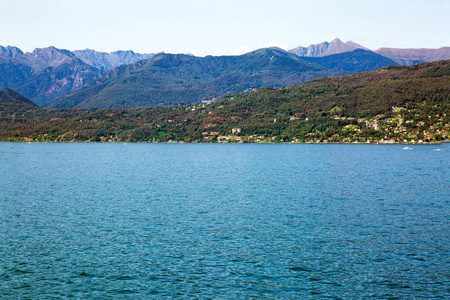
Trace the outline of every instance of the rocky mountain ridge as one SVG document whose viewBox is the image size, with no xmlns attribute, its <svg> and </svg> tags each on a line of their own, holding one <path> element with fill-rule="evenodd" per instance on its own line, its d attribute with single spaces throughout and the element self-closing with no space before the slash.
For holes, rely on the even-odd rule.
<svg viewBox="0 0 450 300">
<path fill-rule="evenodd" d="M 326 41 L 318 44 L 313 44 L 306 47 L 299 46 L 299 47 L 289 50 L 289 52 L 301 57 L 321 57 L 336 54 L 354 51 L 354 50 L 359 49 L 370 50 L 356 43 L 349 41 L 344 43 L 338 38 L 337 38 L 330 42 Z"/>
<path fill-rule="evenodd" d="M 11 90 L 0 91 L 0 141 L 38 142 L 229 142 L 272 143 L 277 142 L 308 143 L 437 143 L 450 141 L 449 131 L 450 113 L 449 99 L 450 93 L 450 60 L 408 66 L 391 66 L 374 71 L 330 78 L 321 78 L 302 84 L 278 89 L 262 88 L 248 93 L 231 95 L 221 100 L 207 104 L 195 104 L 187 106 L 162 106 L 133 110 L 109 109 L 104 110 L 72 109 L 41 109 Z M 176 63 L 180 60 L 170 60 L 171 56 L 160 55 L 159 62 L 165 65 Z M 252 54 L 258 56 L 267 53 L 272 56 L 268 50 Z"/>
<path fill-rule="evenodd" d="M 56 47 L 38 48 L 30 53 L 23 53 L 19 48 L 10 46 L 6 47 L 0 46 L 0 86 L 14 89 L 32 100 L 39 105 L 43 105 L 47 102 L 74 90 L 90 82 L 101 75 L 101 71 L 79 60 L 71 51 L 54 48 Z"/>
<path fill-rule="evenodd" d="M 411 48 L 412 49 L 390 48 L 381 48 L 377 50 L 371 50 L 363 46 L 351 41 L 343 42 L 337 38 L 330 42 L 326 41 L 318 44 L 313 44 L 306 47 L 299 46 L 299 47 L 289 50 L 288 51 L 302 57 L 325 57 L 330 55 L 344 53 L 353 51 L 357 49 L 362 49 L 376 53 L 392 60 L 401 65 L 409 65 L 450 59 L 450 47 L 444 47 L 436 49 L 421 48 L 417 49 Z"/>
<path fill-rule="evenodd" d="M 110 53 L 106 53 L 88 49 L 84 50 L 71 51 L 57 48 L 52 46 L 44 48 L 37 48 L 31 52 L 24 53 L 21 49 L 11 46 L 4 47 L 0 45 L 0 88 L 11 88 L 31 99 L 37 104 L 42 106 L 46 104 L 47 102 L 71 92 L 91 82 L 107 71 L 120 65 L 133 63 L 140 60 L 151 58 L 155 54 L 141 54 L 130 51 L 118 51 Z"/>
<path fill-rule="evenodd" d="M 92 49 L 87 49 L 83 50 L 77 50 L 73 51 L 73 54 L 84 62 L 100 70 L 104 71 L 108 71 L 118 66 L 126 64 L 131 64 L 144 59 L 149 59 L 156 55 L 151 53 L 147 54 L 142 54 L 136 53 L 131 50 L 123 51 L 117 51 L 109 53 L 103 52 L 99 52 Z"/>
<path fill-rule="evenodd" d="M 442 47 L 437 49 L 429 49 L 425 48 L 419 49 L 409 49 L 387 48 L 381 48 L 373 52 L 388 57 L 402 65 L 411 65 L 426 62 L 430 62 L 442 60 L 446 60 L 450 59 L 450 47 Z"/>
<path fill-rule="evenodd" d="M 84 88 L 48 103 L 47 108 L 67 108 L 71 107 L 88 108 L 123 108 L 128 109 L 164 105 L 173 105 L 197 103 L 217 100 L 232 93 L 247 92 L 260 87 L 270 87 L 274 88 L 293 85 L 320 77 L 331 77 L 378 69 L 386 66 L 397 65 L 394 61 L 372 52 L 360 49 L 354 51 L 324 57 L 310 58 L 303 58 L 278 48 L 264 48 L 239 56 L 217 56 L 197 57 L 189 55 L 160 54 L 149 60 L 140 61 L 132 65 L 121 66 L 113 69 Z"/>
<path fill-rule="evenodd" d="M 90 49 L 71 51 L 53 47 L 41 48 L 25 53 L 19 48 L 12 46 L 0 47 L 0 88 L 11 88 L 31 99 L 40 106 L 45 106 L 52 101 L 86 86 L 109 71 L 114 71 L 104 78 L 110 77 L 125 70 L 132 76 L 132 69 L 138 70 L 147 61 L 155 56 L 154 54 L 141 54 L 130 51 L 100 52 Z M 450 46 L 437 49 L 405 49 L 383 48 L 373 51 L 351 41 L 343 42 L 337 38 L 332 41 L 289 50 L 291 54 L 303 59 L 303 63 L 313 64 L 328 70 L 328 76 L 347 74 L 364 71 L 368 71 L 391 64 L 407 65 L 440 60 L 450 59 Z M 262 84 L 275 87 L 279 84 L 292 84 L 301 82 L 300 77 L 304 80 L 315 78 L 319 73 L 296 75 L 289 80 L 283 79 L 281 83 L 273 78 L 273 74 L 289 73 L 296 62 L 290 67 L 286 62 L 280 65 L 275 64 L 270 67 L 270 71 L 257 70 L 243 62 L 244 66 L 235 73 L 216 78 L 210 85 L 187 78 L 177 81 L 174 73 L 168 82 L 177 83 L 172 86 L 173 97 L 179 96 L 179 88 L 183 89 L 195 87 L 197 96 L 206 93 L 198 91 L 201 87 L 210 90 L 226 89 L 205 98 L 215 99 L 222 97 L 223 93 L 240 92 L 258 87 Z M 220 74 L 220 66 L 213 64 L 206 69 L 204 74 L 195 75 L 200 78 L 207 74 Z M 155 86 L 156 91 L 164 86 L 163 90 L 169 87 L 164 81 L 166 74 L 162 74 L 162 78 L 154 78 L 152 85 L 156 82 L 161 83 L 160 87 Z M 189 86 L 179 86 L 178 83 L 185 79 L 191 82 Z M 199 58 L 190 64 L 194 69 L 203 68 L 195 64 L 203 58 Z M 139 95 L 146 87 L 135 86 L 136 90 L 135 94 Z M 261 67 L 264 63 L 254 61 L 252 65 Z M 251 68 L 252 72 L 242 73 L 244 68 Z M 172 68 L 171 72 L 177 72 L 177 68 Z M 184 74 L 177 74 L 183 79 Z M 165 100 L 158 105 L 164 104 Z"/>
<path fill-rule="evenodd" d="M 248 91 L 265 86 L 278 87 L 291 85 L 320 77 L 343 75 L 344 72 L 327 69 L 318 65 L 307 62 L 295 55 L 282 50 L 264 48 L 239 56 L 216 56 L 198 57 L 182 54 L 159 54 L 149 60 L 143 60 L 130 65 L 123 65 L 113 69 L 84 88 L 48 103 L 48 108 L 65 108 L 72 107 L 95 108 L 123 108 L 127 109 L 153 106 L 186 104 L 217 100 L 229 94 Z"/>
</svg>

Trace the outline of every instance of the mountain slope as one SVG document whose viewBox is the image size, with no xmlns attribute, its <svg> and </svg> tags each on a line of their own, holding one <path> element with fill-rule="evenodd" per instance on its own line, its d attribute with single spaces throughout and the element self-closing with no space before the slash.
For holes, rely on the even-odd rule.
<svg viewBox="0 0 450 300">
<path fill-rule="evenodd" d="M 32 107 L 37 107 L 37 106 L 34 102 L 17 92 L 11 89 L 7 88 L 3 91 L 0 90 L 0 93 L 3 100 L 11 100 L 11 99 L 22 102 L 23 103 Z"/>
<path fill-rule="evenodd" d="M 254 51 L 240 56 L 198 57 L 187 55 L 160 54 L 149 60 L 140 61 L 132 65 L 117 67 L 88 86 L 76 92 L 55 100 L 48 104 L 48 108 L 80 107 L 91 108 L 135 108 L 159 105 L 173 105 L 193 103 L 204 101 L 215 100 L 231 93 L 243 92 L 264 86 L 278 87 L 292 85 L 316 78 L 344 74 L 339 71 L 330 71 L 316 64 L 309 63 L 294 55 L 282 50 L 266 48 Z"/>
<path fill-rule="evenodd" d="M 408 49 L 386 48 L 380 48 L 374 52 L 382 55 L 391 59 L 402 65 L 410 65 L 419 63 L 437 61 L 442 60 L 446 60 L 450 59 L 450 47 L 444 47 L 437 49 Z"/>
<path fill-rule="evenodd" d="M 313 44 L 307 47 L 300 46 L 295 48 L 288 51 L 300 57 L 321 57 L 335 54 L 349 52 L 358 49 L 370 50 L 356 43 L 349 41 L 345 43 L 337 38 L 330 42 L 323 42 L 319 44 L 313 45 Z"/>
<path fill-rule="evenodd" d="M 398 65 L 395 61 L 375 53 L 371 51 L 367 51 L 362 49 L 357 49 L 353 51 L 321 57 L 303 57 L 304 60 L 323 66 L 324 68 L 345 71 L 352 74 L 353 73 L 364 72 L 376 70 L 387 66 Z"/>
<path fill-rule="evenodd" d="M 131 64 L 144 59 L 148 59 L 152 58 L 156 54 L 143 54 L 135 53 L 131 50 L 125 51 L 117 51 L 109 53 L 101 52 L 96 51 L 91 49 L 86 49 L 84 50 L 76 50 L 72 52 L 73 54 L 87 64 L 92 66 L 100 70 L 104 71 L 108 71 L 118 66 L 125 64 Z"/>
<path fill-rule="evenodd" d="M 40 110 L 44 110 L 40 108 L 30 100 L 22 95 L 13 90 L 6 88 L 4 91 L 0 89 L 0 116 L 9 116 L 22 113 L 29 111 Z"/>
<path fill-rule="evenodd" d="M 49 110 L 43 109 L 27 111 L 20 115 L 10 111 L 1 111 L 0 140 L 25 141 L 44 141 L 163 142 L 174 141 L 197 142 L 318 142 L 372 142 L 405 143 L 449 141 L 450 111 L 450 60 L 404 67 L 393 66 L 374 71 L 339 77 L 318 79 L 290 87 L 277 89 L 261 88 L 250 93 L 230 95 L 219 101 L 208 104 L 184 106 L 162 106 L 136 110 L 121 110 L 117 109 L 97 110 L 70 109 L 66 110 Z"/>
<path fill-rule="evenodd" d="M 77 89 L 96 78 L 102 73 L 99 70 L 83 62 L 72 53 L 67 50 L 58 49 L 54 47 L 36 49 L 31 53 L 24 53 L 19 49 L 15 47 L 0 47 L 0 87 L 6 87 L 14 89 L 32 100 L 39 105 L 43 105 L 47 102 Z"/>
<path fill-rule="evenodd" d="M 0 46 L 0 88 L 11 86 L 28 80 L 33 77 L 34 71 L 32 67 L 28 64 L 23 62 L 21 59 L 24 55 L 22 51 L 19 48 L 10 46 L 6 47 Z"/>
<path fill-rule="evenodd" d="M 29 97 L 37 104 L 41 106 L 45 105 L 47 102 L 76 90 L 81 87 L 90 82 L 99 76 L 99 71 L 96 69 L 88 65 L 83 63 L 78 59 L 71 59 L 55 67 L 49 67 L 45 69 L 40 73 L 25 82 L 11 85 L 12 88 Z"/>
</svg>

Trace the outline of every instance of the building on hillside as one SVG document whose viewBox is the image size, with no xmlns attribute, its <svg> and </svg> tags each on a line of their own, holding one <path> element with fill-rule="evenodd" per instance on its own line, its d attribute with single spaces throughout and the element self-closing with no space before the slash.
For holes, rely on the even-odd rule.
<svg viewBox="0 0 450 300">
<path fill-rule="evenodd" d="M 233 134 L 241 133 L 242 132 L 241 128 L 233 128 L 232 131 Z"/>
</svg>

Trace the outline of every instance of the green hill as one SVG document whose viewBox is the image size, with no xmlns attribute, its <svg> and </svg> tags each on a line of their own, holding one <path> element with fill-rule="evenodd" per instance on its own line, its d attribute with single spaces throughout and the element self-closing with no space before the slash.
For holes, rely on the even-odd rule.
<svg viewBox="0 0 450 300">
<path fill-rule="evenodd" d="M 62 110 L 29 110 L 22 114 L 22 121 L 18 121 L 11 112 L 3 111 L 0 127 L 5 128 L 0 135 L 0 140 L 26 141 L 169 142 L 167 141 L 204 142 L 355 142 L 409 143 L 449 141 L 450 87 L 450 60 L 404 67 L 394 66 L 370 72 L 331 78 L 323 78 L 286 88 L 262 88 L 249 93 L 231 95 L 219 101 L 208 104 L 145 108 L 134 110 L 107 109 L 101 110 L 66 109 Z"/>
<path fill-rule="evenodd" d="M 0 90 L 0 112 L 21 112 L 31 110 L 38 109 L 38 106 L 33 102 L 27 98 L 12 89 L 6 88 L 4 91 Z"/>
<path fill-rule="evenodd" d="M 339 70 L 347 72 L 350 74 L 362 72 L 372 71 L 388 66 L 399 65 L 395 61 L 375 53 L 374 52 L 361 49 L 357 49 L 350 52 L 341 53 L 322 57 L 303 57 L 304 60 L 320 65 L 325 68 L 335 70 Z"/>
<path fill-rule="evenodd" d="M 240 56 L 200 57 L 185 55 L 160 54 L 149 60 L 136 63 L 132 65 L 118 67 L 86 87 L 48 103 L 47 107 L 54 108 L 80 107 L 87 108 L 120 108 L 129 109 L 163 105 L 183 105 L 216 100 L 233 93 L 246 92 L 262 87 L 270 87 L 275 88 L 297 84 L 319 77 L 329 77 L 373 70 L 390 65 L 396 65 L 395 62 L 372 52 L 359 49 L 352 52 L 314 58 L 300 57 L 280 49 L 272 48 L 264 48 Z"/>
<path fill-rule="evenodd" d="M 233 93 L 244 92 L 264 86 L 277 87 L 288 86 L 320 77 L 340 75 L 345 73 L 328 69 L 305 61 L 295 55 L 279 49 L 261 49 L 241 56 L 197 57 L 186 55 L 160 54 L 147 61 L 141 61 L 131 65 L 123 66 L 114 69 L 88 86 L 68 95 L 50 102 L 46 107 L 53 108 L 82 107 L 87 108 L 123 108 L 127 109 L 163 105 L 181 105 L 216 100 Z"/>
</svg>

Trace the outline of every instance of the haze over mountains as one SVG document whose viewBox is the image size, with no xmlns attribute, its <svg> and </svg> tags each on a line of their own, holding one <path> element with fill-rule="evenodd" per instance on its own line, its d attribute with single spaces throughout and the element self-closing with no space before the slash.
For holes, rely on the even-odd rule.
<svg viewBox="0 0 450 300">
<path fill-rule="evenodd" d="M 385 66 L 400 64 L 407 65 L 440 60 L 450 59 L 450 47 L 435 49 L 403 49 L 383 48 L 373 51 L 351 41 L 346 42 L 336 39 L 332 41 L 285 51 L 281 49 L 262 49 L 238 56 L 198 57 L 190 55 L 156 54 L 139 54 L 130 50 L 107 53 L 89 49 L 72 51 L 49 47 L 35 50 L 30 53 L 24 53 L 17 47 L 0 47 L 0 88 L 10 88 L 33 100 L 38 106 L 56 107 L 127 108 L 194 103 L 219 99 L 228 94 L 248 91 L 264 86 L 275 87 L 288 86 L 319 77 L 329 77 L 375 70 Z"/>
<path fill-rule="evenodd" d="M 131 50 L 125 51 L 117 51 L 109 53 L 104 52 L 100 52 L 90 49 L 83 50 L 77 50 L 73 51 L 74 55 L 80 59 L 87 64 L 92 66 L 102 71 L 108 71 L 118 66 L 125 64 L 130 64 L 134 63 L 139 60 L 148 59 L 152 58 L 155 54 L 143 54 L 135 53 Z"/>
<path fill-rule="evenodd" d="M 319 44 L 313 45 L 306 47 L 299 46 L 299 47 L 289 50 L 289 52 L 293 53 L 301 57 L 321 57 L 329 55 L 336 54 L 353 51 L 357 49 L 362 49 L 370 51 L 370 50 L 356 43 L 349 41 L 344 43 L 339 39 L 337 38 L 330 42 L 323 42 Z"/>
<path fill-rule="evenodd" d="M 51 47 L 43 49 L 36 49 L 31 53 L 23 53 L 19 48 L 7 46 L 9 47 L 0 47 L 0 86 L 11 88 L 31 99 L 38 105 L 43 105 L 48 101 L 66 94 L 85 85 L 102 74 L 99 70 L 79 60 L 72 52 Z"/>
<path fill-rule="evenodd" d="M 149 60 L 143 60 L 131 65 L 126 65 L 113 69 L 102 77 L 82 89 L 48 103 L 48 107 L 53 108 L 81 107 L 94 108 L 137 108 L 160 105 L 172 105 L 196 103 L 217 100 L 228 94 L 249 91 L 253 89 L 265 86 L 276 87 L 288 86 L 320 77 L 326 77 L 346 74 L 344 71 L 328 69 L 316 64 L 309 63 L 294 55 L 283 50 L 265 48 L 238 56 L 216 56 L 198 57 L 181 54 L 160 54 Z"/>
<path fill-rule="evenodd" d="M 444 47 L 437 49 L 407 49 L 385 48 L 380 48 L 374 52 L 387 57 L 388 57 L 395 61 L 401 65 L 411 65 L 426 62 L 430 62 L 450 59 L 450 47 Z"/>
<path fill-rule="evenodd" d="M 127 63 L 133 63 L 142 59 L 151 58 L 154 54 L 140 54 L 129 51 L 120 51 L 109 53 L 105 53 L 89 50 L 70 51 L 53 47 L 39 48 L 30 53 L 23 53 L 19 48 L 10 46 L 6 47 L 0 46 L 0 86 L 10 88 L 19 92 L 32 100 L 37 104 L 42 106 L 46 104 L 47 102 L 71 92 L 91 82 L 112 68 Z"/>
<path fill-rule="evenodd" d="M 425 49 L 427 48 L 416 49 L 381 48 L 372 52 L 379 54 L 391 59 L 401 65 L 409 65 L 427 62 L 450 59 L 450 47 L 444 47 L 437 49 Z M 323 57 L 325 56 L 353 51 L 357 49 L 363 49 L 371 52 L 372 50 L 351 41 L 343 42 L 337 38 L 330 42 L 325 42 L 305 47 L 300 46 L 296 48 L 289 50 L 288 51 L 302 57 Z"/>
</svg>

